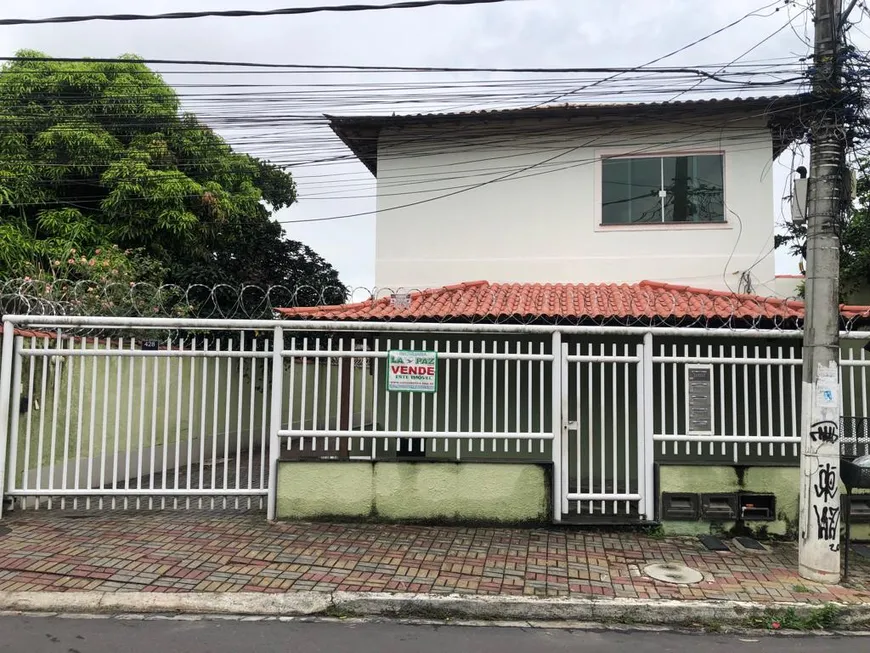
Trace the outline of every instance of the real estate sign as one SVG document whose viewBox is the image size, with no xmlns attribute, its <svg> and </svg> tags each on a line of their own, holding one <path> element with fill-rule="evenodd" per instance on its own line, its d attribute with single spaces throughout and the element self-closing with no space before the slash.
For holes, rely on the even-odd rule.
<svg viewBox="0 0 870 653">
<path fill-rule="evenodd" d="M 421 351 L 393 350 L 388 352 L 387 390 L 401 392 L 435 392 L 437 388 L 437 353 L 433 351 Z"/>
</svg>

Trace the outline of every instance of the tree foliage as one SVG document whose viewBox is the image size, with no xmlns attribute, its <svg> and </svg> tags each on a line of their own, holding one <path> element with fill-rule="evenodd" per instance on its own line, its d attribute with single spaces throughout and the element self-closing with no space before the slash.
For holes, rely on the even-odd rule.
<svg viewBox="0 0 870 653">
<path fill-rule="evenodd" d="M 847 217 L 838 225 L 840 240 L 840 288 L 841 300 L 847 302 L 858 293 L 865 293 L 870 287 L 870 168 L 870 161 L 864 161 L 857 178 L 857 193 Z M 795 224 L 789 220 L 785 224 L 785 233 L 775 236 L 775 247 L 784 248 L 794 255 L 806 260 L 806 249 L 807 229 L 805 224 Z"/>
<path fill-rule="evenodd" d="M 126 56 L 117 62 L 72 62 L 26 60 L 46 57 L 39 52 L 23 51 L 0 71 L 0 277 L 40 276 L 178 284 L 278 285 L 314 287 L 318 292 L 300 292 L 298 302 L 343 301 L 344 290 L 333 267 L 302 243 L 285 239 L 281 226 L 270 218 L 273 211 L 292 205 L 297 196 L 292 176 L 273 164 L 234 151 L 221 137 L 190 114 L 183 113 L 176 92 L 136 57 Z M 324 286 L 334 289 L 328 298 L 320 295 Z"/>
</svg>

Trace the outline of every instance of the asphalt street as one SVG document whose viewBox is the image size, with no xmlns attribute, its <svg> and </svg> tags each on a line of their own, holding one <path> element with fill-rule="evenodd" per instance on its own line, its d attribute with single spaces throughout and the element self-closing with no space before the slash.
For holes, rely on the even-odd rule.
<svg viewBox="0 0 870 653">
<path fill-rule="evenodd" d="M 386 622 L 347 623 L 339 622 L 184 620 L 83 619 L 34 616 L 0 617 L 0 652 L 5 653 L 230 653 L 272 651 L 295 653 L 402 653 L 406 651 L 418 653 L 529 653 L 570 651 L 574 653 L 658 653 L 689 651 L 708 653 L 815 653 L 823 649 L 828 653 L 851 653 L 856 650 L 866 650 L 870 640 L 863 638 L 800 636 L 767 636 L 665 633 L 644 631 L 626 632 L 600 632 L 585 630 L 414 625 Z"/>
</svg>

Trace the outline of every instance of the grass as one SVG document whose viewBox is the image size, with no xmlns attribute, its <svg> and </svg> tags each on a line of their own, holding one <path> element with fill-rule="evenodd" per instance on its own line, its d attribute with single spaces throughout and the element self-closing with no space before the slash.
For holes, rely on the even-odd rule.
<svg viewBox="0 0 870 653">
<path fill-rule="evenodd" d="M 826 604 L 821 607 L 813 610 L 805 615 L 799 615 L 793 607 L 783 610 L 771 610 L 762 615 L 749 618 L 749 624 L 754 627 L 775 630 L 791 630 L 804 631 L 829 630 L 837 627 L 841 620 L 841 610 L 838 606 L 831 604 Z"/>
</svg>

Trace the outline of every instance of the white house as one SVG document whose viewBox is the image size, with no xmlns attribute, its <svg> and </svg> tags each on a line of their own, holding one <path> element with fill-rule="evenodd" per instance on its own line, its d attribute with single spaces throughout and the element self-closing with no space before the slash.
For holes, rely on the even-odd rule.
<svg viewBox="0 0 870 653">
<path fill-rule="evenodd" d="M 408 116 L 330 117 L 332 128 L 377 178 L 376 287 L 418 289 L 483 279 L 496 283 L 636 282 L 647 279 L 704 288 L 774 294 L 774 194 L 771 163 L 790 142 L 788 127 L 799 107 L 795 98 L 751 98 L 641 104 L 596 104 Z"/>
</svg>

